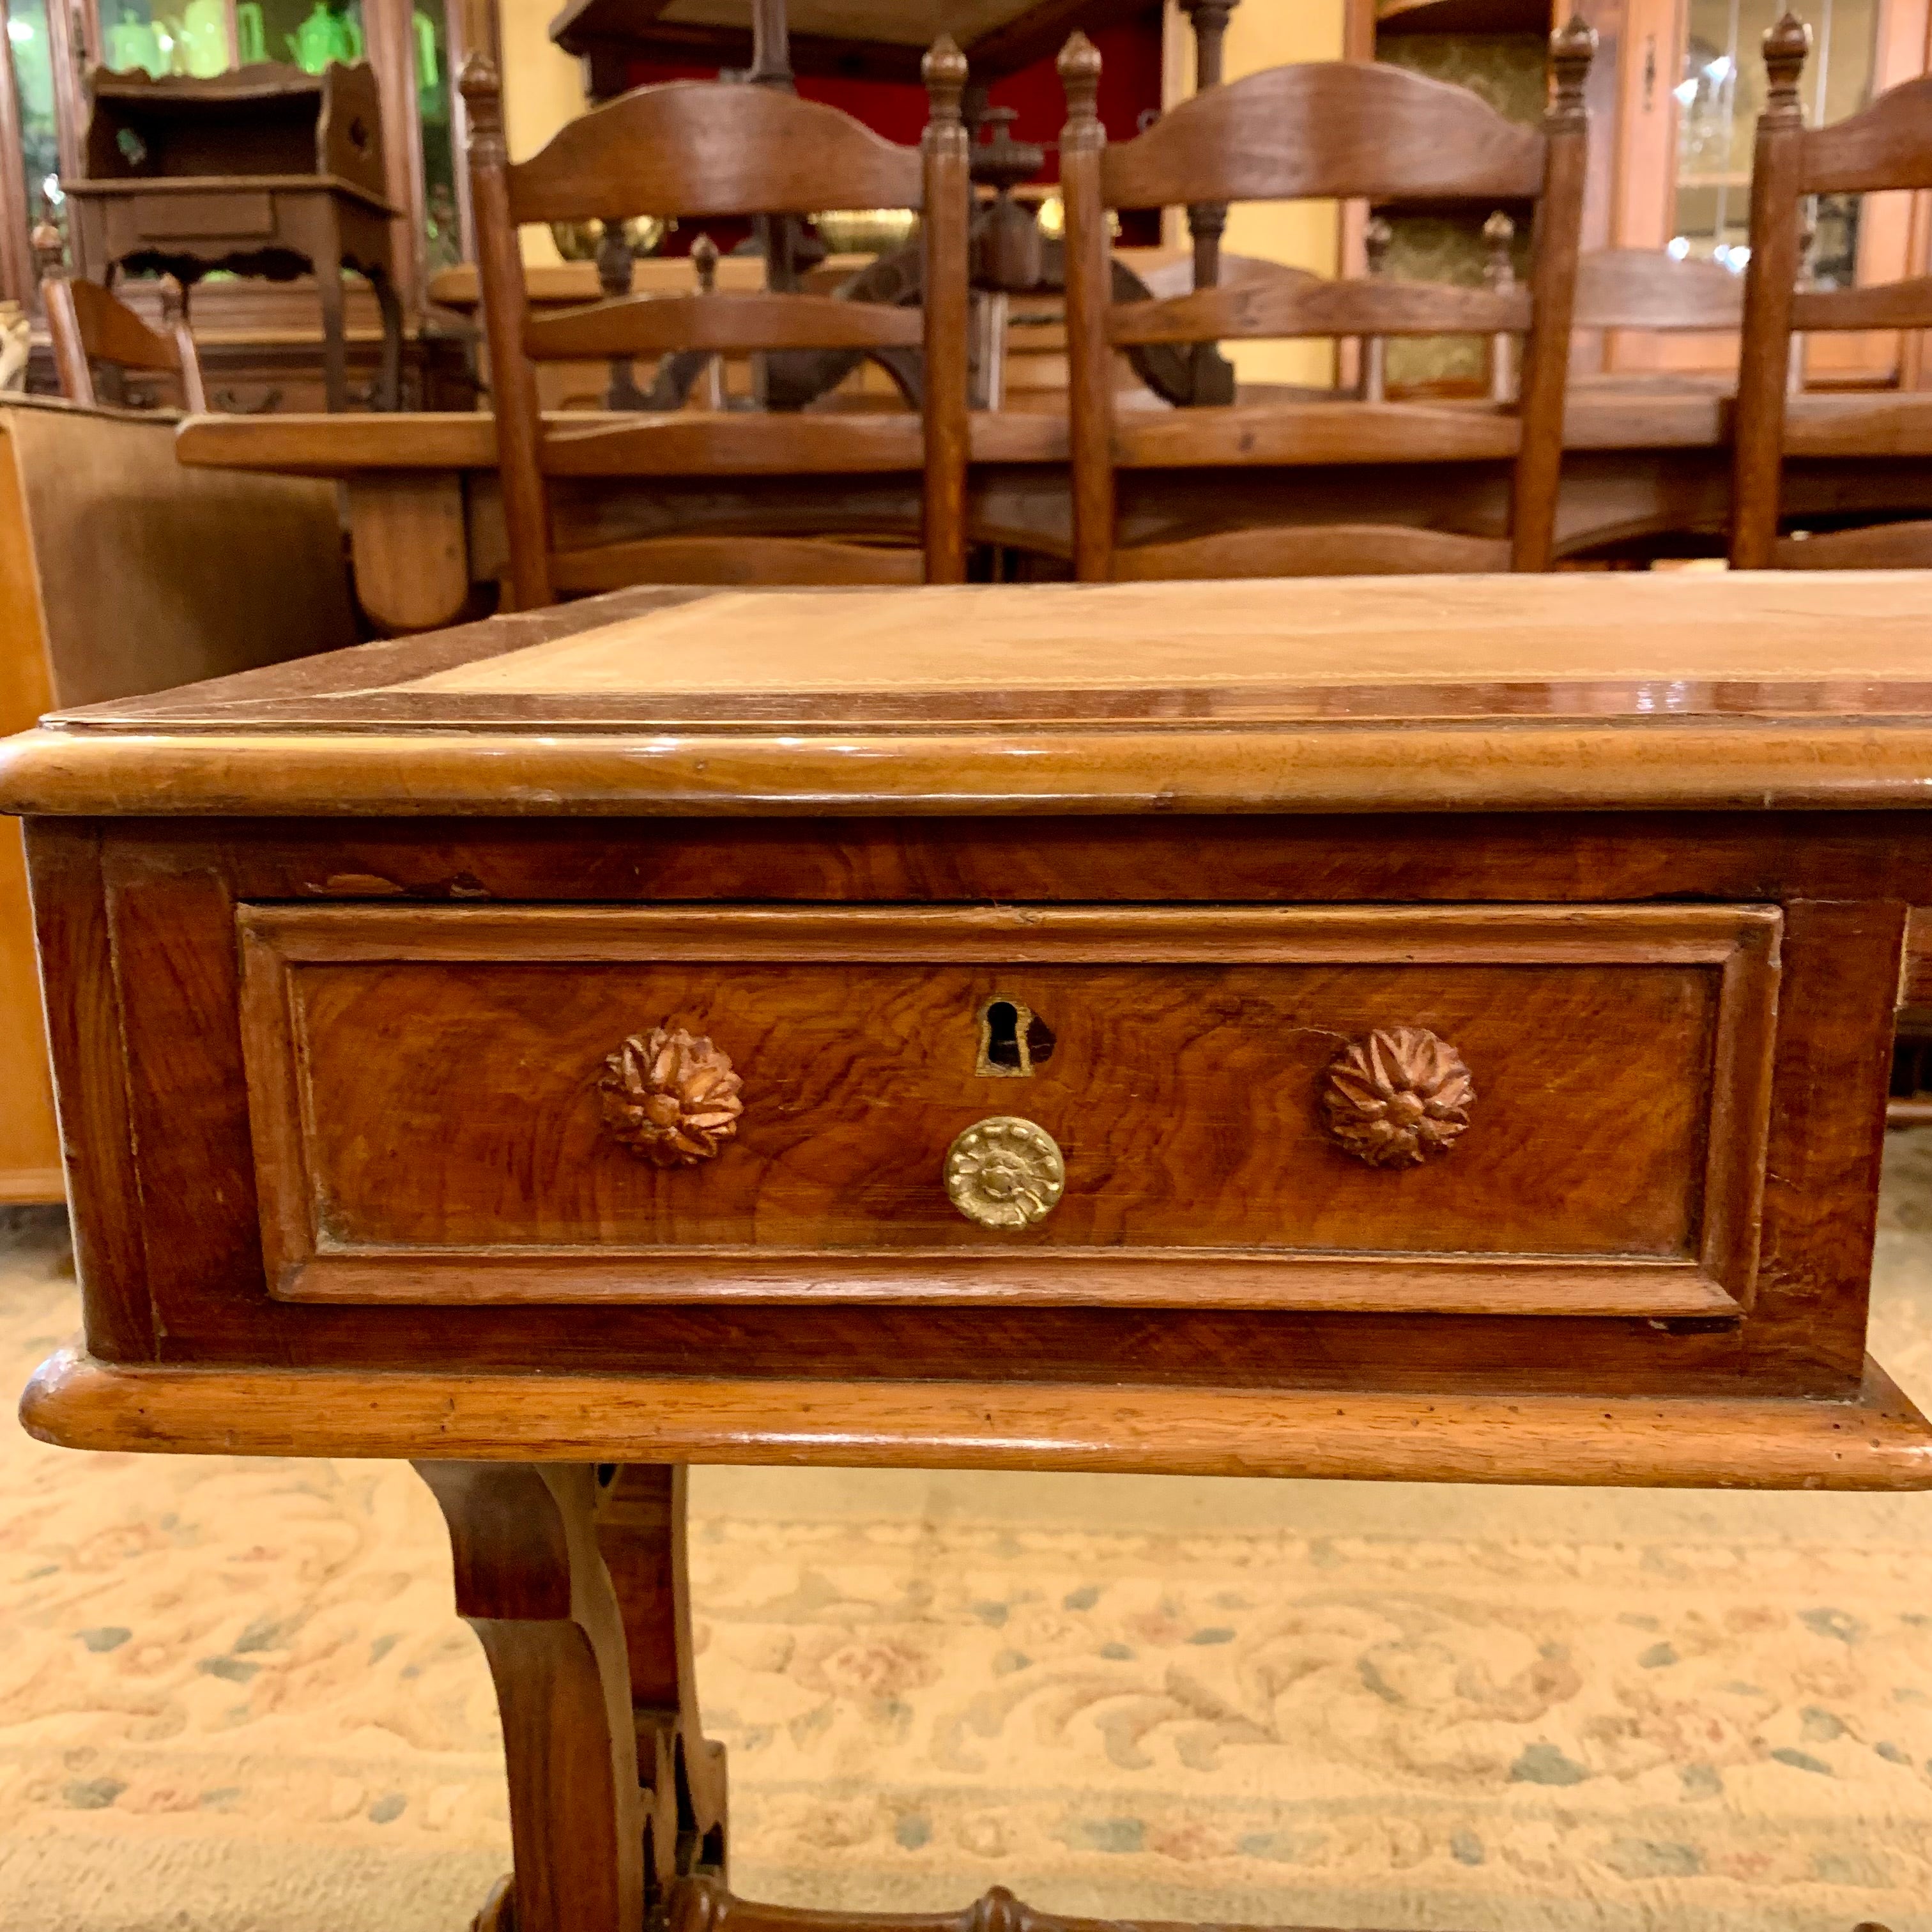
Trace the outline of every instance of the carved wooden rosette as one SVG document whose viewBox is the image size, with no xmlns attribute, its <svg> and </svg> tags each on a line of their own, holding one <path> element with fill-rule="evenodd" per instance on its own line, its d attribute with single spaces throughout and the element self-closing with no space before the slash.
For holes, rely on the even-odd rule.
<svg viewBox="0 0 1932 1932">
<path fill-rule="evenodd" d="M 723 1142 L 734 1136 L 742 1109 L 742 1082 L 726 1054 L 707 1037 L 694 1036 L 682 1029 L 658 1027 L 648 1036 L 632 1035 L 607 1058 L 600 1082 L 604 1121 L 616 1138 L 636 1154 L 661 1167 L 690 1166 L 716 1156 Z"/>
<path fill-rule="evenodd" d="M 1364 1039 L 1352 1041 L 1328 1066 L 1322 1097 L 1328 1132 L 1342 1150 L 1374 1167 L 1414 1166 L 1445 1154 L 1467 1126 L 1475 1093 L 1469 1071 L 1454 1047 L 1426 1028 L 1398 1028 L 1372 1031 Z"/>
</svg>

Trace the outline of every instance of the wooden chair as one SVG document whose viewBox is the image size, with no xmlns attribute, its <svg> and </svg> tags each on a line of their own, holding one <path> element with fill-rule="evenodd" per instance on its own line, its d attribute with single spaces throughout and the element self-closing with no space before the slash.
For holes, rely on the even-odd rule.
<svg viewBox="0 0 1932 1932">
<path fill-rule="evenodd" d="M 184 316 L 177 316 L 168 334 L 152 330 L 136 313 L 104 285 L 82 278 L 50 277 L 41 283 L 41 292 L 61 392 L 68 400 L 92 406 L 104 399 L 98 397 L 93 365 L 97 361 L 117 368 L 172 375 L 179 384 L 182 406 L 189 413 L 206 413 L 207 404 L 198 357 Z"/>
<path fill-rule="evenodd" d="M 1083 580 L 1547 568 L 1551 556 L 1561 454 L 1571 291 L 1577 254 L 1586 152 L 1582 92 L 1595 35 L 1579 20 L 1553 38 L 1553 101 L 1541 132 L 1510 123 L 1474 94 L 1384 64 L 1340 62 L 1278 67 L 1188 99 L 1136 140 L 1109 147 L 1096 109 L 1100 58 L 1084 34 L 1070 39 L 1059 61 L 1069 116 L 1062 137 L 1076 575 Z M 1115 304 L 1110 299 L 1106 230 L 1108 210 L 1256 200 L 1333 197 L 1537 204 L 1533 268 L 1528 286 L 1495 290 L 1377 279 L 1330 280 L 1291 270 L 1165 300 Z M 1189 344 L 1238 338 L 1489 334 L 1505 331 L 1524 337 L 1520 402 L 1508 407 L 1390 404 L 1370 398 L 1116 413 L 1111 369 L 1115 350 L 1142 343 Z M 1216 532 L 1156 545 L 1115 548 L 1116 471 L 1137 468 L 1484 460 L 1514 463 L 1508 540 L 1420 528 L 1358 524 Z"/>
<path fill-rule="evenodd" d="M 1932 76 L 1922 76 L 1886 91 L 1858 112 L 1821 129 L 1805 130 L 1797 88 L 1811 39 L 1808 26 L 1787 12 L 1766 32 L 1762 46 L 1769 80 L 1765 111 L 1758 121 L 1752 185 L 1742 355 L 1734 436 L 1730 562 L 1735 568 L 1932 567 L 1932 520 L 1913 520 L 1787 537 L 1779 535 L 1783 464 L 1786 454 L 1844 459 L 1932 457 L 1932 394 L 1858 392 L 1792 396 L 1793 334 L 1802 332 L 1932 328 L 1932 277 L 1834 290 L 1800 288 L 1804 200 L 1813 195 L 1932 189 Z"/>
<path fill-rule="evenodd" d="M 931 117 L 920 150 L 890 143 L 842 112 L 766 86 L 680 81 L 637 89 L 571 122 L 532 159 L 511 166 L 504 144 L 500 77 L 492 62 L 473 53 L 463 70 L 483 310 L 488 340 L 512 598 L 517 608 L 535 608 L 565 594 L 652 581 L 800 583 L 963 580 L 968 433 L 969 146 L 959 107 L 967 64 L 950 40 L 941 39 L 925 58 Z M 788 292 L 620 298 L 541 317 L 530 315 L 516 232 L 520 225 L 588 218 L 778 216 L 844 206 L 920 208 L 926 257 L 921 310 Z M 682 412 L 566 428 L 540 415 L 534 363 L 712 351 L 922 348 L 922 409 L 900 414 Z M 644 475 L 734 477 L 870 475 L 923 471 L 923 553 L 793 536 L 660 537 L 556 544 L 550 479 Z"/>
</svg>

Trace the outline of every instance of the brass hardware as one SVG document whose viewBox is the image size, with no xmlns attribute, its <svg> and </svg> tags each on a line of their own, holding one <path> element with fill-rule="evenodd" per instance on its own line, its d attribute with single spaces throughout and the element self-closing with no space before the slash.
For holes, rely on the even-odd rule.
<svg viewBox="0 0 1932 1932">
<path fill-rule="evenodd" d="M 1416 1165 L 1445 1154 L 1467 1126 L 1475 1094 L 1469 1071 L 1455 1049 L 1434 1033 L 1420 1028 L 1395 1028 L 1351 1042 L 1328 1067 L 1322 1098 L 1329 1132 L 1342 1150 L 1374 1167 Z"/>
<path fill-rule="evenodd" d="M 688 1166 L 716 1156 L 722 1142 L 734 1136 L 742 1109 L 740 1079 L 728 1056 L 709 1039 L 661 1026 L 646 1036 L 632 1035 L 608 1058 L 600 1082 L 604 1121 L 616 1137 L 633 1152 L 662 1167 Z"/>
<path fill-rule="evenodd" d="M 944 1168 L 946 1189 L 952 1203 L 964 1216 L 985 1227 L 1015 1228 L 1028 1226 L 1043 1219 L 1058 1203 L 1064 1190 L 1065 1173 L 1061 1152 L 1049 1133 L 1035 1124 L 1017 1117 L 998 1116 L 981 1120 L 960 1133 L 949 1149 Z"/>
</svg>

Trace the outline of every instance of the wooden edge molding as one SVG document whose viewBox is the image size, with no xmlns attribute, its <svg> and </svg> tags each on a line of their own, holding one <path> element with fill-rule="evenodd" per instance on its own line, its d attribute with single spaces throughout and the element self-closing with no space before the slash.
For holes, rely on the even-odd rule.
<svg viewBox="0 0 1932 1932">
<path fill-rule="evenodd" d="M 28 1384 L 20 1412 L 27 1431 L 43 1442 L 91 1450 L 289 1456 L 980 1468 L 1592 1486 L 1906 1490 L 1932 1487 L 1932 1426 L 1869 1358 L 1858 1396 L 1842 1402 L 1744 1396 L 1646 1398 L 1262 1390 L 1052 1384 L 767 1380 L 522 1372 L 464 1373 L 112 1365 L 92 1358 L 76 1342 L 50 1357 Z"/>
<path fill-rule="evenodd" d="M 1924 722 L 1771 725 L 1756 719 L 1748 728 L 1690 722 L 1630 730 L 1616 722 L 1420 727 L 1292 724 L 1262 728 L 988 730 L 896 734 L 816 724 L 766 736 L 712 730 L 609 732 L 140 732 L 39 728 L 0 742 L 0 812 L 21 815 L 136 815 L 596 817 L 910 814 L 1286 813 L 1699 809 L 1923 809 L 1932 755 L 1932 730 Z"/>
</svg>

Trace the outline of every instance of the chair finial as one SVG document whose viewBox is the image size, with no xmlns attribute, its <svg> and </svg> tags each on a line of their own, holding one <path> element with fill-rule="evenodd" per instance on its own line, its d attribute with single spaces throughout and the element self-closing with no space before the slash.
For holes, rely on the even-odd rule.
<svg viewBox="0 0 1932 1932">
<path fill-rule="evenodd" d="M 1057 68 L 1066 97 L 1070 124 L 1098 122 L 1097 98 L 1102 62 L 1098 50 L 1084 32 L 1076 31 L 1070 37 L 1058 58 Z"/>
<path fill-rule="evenodd" d="M 1783 122 L 1802 124 L 1802 110 L 1798 94 L 1799 79 L 1812 45 L 1812 33 L 1808 24 L 1787 10 L 1764 34 L 1762 46 L 1769 82 L 1764 118 Z"/>
<path fill-rule="evenodd" d="M 1550 57 L 1552 86 L 1550 118 L 1558 122 L 1580 121 L 1584 113 L 1584 93 L 1589 70 L 1598 48 L 1598 37 L 1594 28 L 1578 14 L 1574 14 L 1566 24 L 1552 35 Z"/>
<path fill-rule="evenodd" d="M 714 293 L 720 252 L 710 234 L 700 232 L 690 251 L 699 292 L 704 294 Z"/>
<path fill-rule="evenodd" d="M 464 100 L 472 146 L 481 139 L 502 141 L 504 128 L 500 73 L 494 60 L 481 50 L 471 52 L 464 60 L 458 80 L 458 91 Z"/>
<path fill-rule="evenodd" d="M 921 74 L 928 95 L 930 118 L 935 122 L 953 123 L 962 122 L 962 101 L 969 76 L 968 62 L 951 34 L 942 34 L 925 53 L 921 63 Z"/>
</svg>

